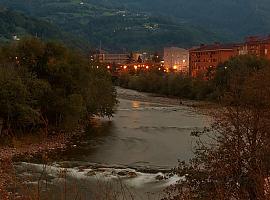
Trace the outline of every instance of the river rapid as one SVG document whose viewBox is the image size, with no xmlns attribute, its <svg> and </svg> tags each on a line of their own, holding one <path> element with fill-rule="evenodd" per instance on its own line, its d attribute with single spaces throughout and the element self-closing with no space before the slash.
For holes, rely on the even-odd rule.
<svg viewBox="0 0 270 200">
<path fill-rule="evenodd" d="M 17 172 L 31 185 L 37 185 L 38 181 L 42 195 L 45 199 L 98 199 L 97 195 L 109 193 L 117 195 L 121 200 L 123 196 L 123 190 L 128 195 L 123 199 L 159 199 L 162 195 L 162 190 L 181 179 L 171 173 L 171 169 L 177 166 L 178 160 L 187 161 L 194 156 L 193 151 L 196 140 L 190 135 L 193 130 L 200 130 L 209 125 L 209 117 L 198 109 L 194 108 L 194 102 L 184 101 L 162 97 L 156 97 L 149 94 L 141 93 L 130 90 L 118 88 L 118 96 L 119 104 L 116 110 L 115 116 L 111 119 L 97 119 L 93 121 L 93 125 L 71 149 L 50 158 L 50 165 L 43 165 L 38 162 L 24 162 L 16 163 Z M 99 198 L 106 200 L 107 196 Z"/>
</svg>

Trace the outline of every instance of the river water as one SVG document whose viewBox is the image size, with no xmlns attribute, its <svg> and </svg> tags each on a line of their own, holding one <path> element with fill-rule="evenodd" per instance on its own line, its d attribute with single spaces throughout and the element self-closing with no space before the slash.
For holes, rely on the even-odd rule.
<svg viewBox="0 0 270 200">
<path fill-rule="evenodd" d="M 189 134 L 195 130 L 201 130 L 210 123 L 207 116 L 192 107 L 184 105 L 180 105 L 177 100 L 172 100 L 153 96 L 128 90 L 118 89 L 119 97 L 119 103 L 115 116 L 111 119 L 96 119 L 93 123 L 93 125 L 73 148 L 61 154 L 52 160 L 50 166 L 46 166 L 46 177 L 43 182 L 49 188 L 54 191 L 51 195 L 49 199 L 61 199 L 63 196 L 63 185 L 65 185 L 65 194 L 68 193 L 66 199 L 74 199 L 76 194 L 80 194 L 83 199 L 95 199 L 96 193 L 104 193 L 104 188 L 117 191 L 122 190 L 124 184 L 127 191 L 132 191 L 132 197 L 126 197 L 126 199 L 144 199 L 157 198 L 165 187 L 175 183 L 180 178 L 169 173 L 171 169 L 177 166 L 179 160 L 187 161 L 193 157 L 193 148 L 196 141 Z M 17 169 L 22 176 L 33 176 L 31 181 L 33 184 L 44 170 L 44 166 L 38 163 L 25 163 L 17 163 Z M 73 187 L 66 192 L 68 185 L 76 185 L 76 191 Z"/>
</svg>

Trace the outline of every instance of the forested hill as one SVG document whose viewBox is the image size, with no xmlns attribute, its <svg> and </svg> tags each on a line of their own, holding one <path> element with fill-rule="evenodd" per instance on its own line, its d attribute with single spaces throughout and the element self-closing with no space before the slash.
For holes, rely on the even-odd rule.
<svg viewBox="0 0 270 200">
<path fill-rule="evenodd" d="M 61 37 L 61 34 L 58 28 L 46 22 L 32 18 L 31 18 L 19 13 L 10 11 L 2 8 L 0 11 L 0 26 L 1 40 L 9 40 L 11 39 L 13 35 L 18 35 L 18 37 L 29 35 L 35 35 L 46 38 L 57 38 Z"/>
<path fill-rule="evenodd" d="M 123 50 L 155 49 L 173 45 L 177 46 L 188 47 L 202 43 L 220 41 L 241 41 L 245 36 L 261 34 L 264 35 L 270 33 L 270 0 L 264 0 L 175 0 L 110 0 L 11 0 L 1 0 L 0 4 L 11 9 L 22 12 L 27 15 L 47 21 L 56 25 L 63 31 L 72 34 L 76 38 L 80 37 L 91 44 L 96 47 L 101 43 L 103 48 L 116 51 Z"/>
<path fill-rule="evenodd" d="M 80 37 L 97 47 L 101 43 L 103 48 L 114 51 L 133 50 L 152 50 L 161 49 L 165 46 L 175 45 L 176 46 L 188 47 L 202 43 L 220 41 L 225 41 L 228 37 L 209 30 L 201 26 L 195 26 L 191 24 L 177 20 L 173 17 L 163 16 L 158 13 L 154 14 L 148 11 L 140 11 L 131 7 L 125 8 L 119 4 L 111 5 L 111 1 L 103 2 L 95 2 L 92 0 L 79 1 L 81 0 L 17 0 L 1 0 L 2 5 L 17 11 L 21 11 L 28 15 L 47 21 L 56 25 L 62 30 L 76 36 Z"/>
<path fill-rule="evenodd" d="M 80 49 L 87 49 L 88 47 L 85 42 L 71 35 L 60 30 L 57 26 L 50 23 L 44 20 L 42 20 L 32 17 L 27 16 L 24 14 L 17 12 L 11 11 L 5 8 L 0 8 L 0 41 L 5 42 L 11 40 L 15 34 L 19 38 L 30 36 L 34 36 L 46 40 L 56 40 L 66 44 L 73 47 Z"/>
<path fill-rule="evenodd" d="M 270 33 L 270 0 L 166 0 L 123 0 L 89 0 L 89 1 L 105 5 L 116 6 L 121 6 L 158 14 L 174 17 L 178 21 L 185 22 L 196 26 L 199 25 L 203 27 L 228 36 L 232 39 L 242 39 L 244 36 L 258 34 L 266 34 Z"/>
</svg>

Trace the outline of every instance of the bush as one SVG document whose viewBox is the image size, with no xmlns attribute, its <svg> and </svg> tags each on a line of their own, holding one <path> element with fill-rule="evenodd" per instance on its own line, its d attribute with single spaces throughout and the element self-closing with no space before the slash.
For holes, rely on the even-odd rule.
<svg viewBox="0 0 270 200">
<path fill-rule="evenodd" d="M 116 92 L 111 82 L 111 78 L 107 71 L 89 66 L 88 60 L 79 54 L 70 50 L 63 46 L 57 43 L 44 43 L 37 39 L 30 38 L 1 48 L 0 87 L 0 108 L 1 106 L 0 116 L 3 120 L 4 124 L 3 129 L 8 132 L 23 129 L 29 127 L 33 127 L 49 125 L 58 128 L 74 128 L 81 121 L 95 115 L 112 117 L 114 111 L 114 107 L 116 103 Z"/>
<path fill-rule="evenodd" d="M 180 74 L 163 74 L 153 71 L 145 73 L 141 73 L 136 75 L 127 74 L 127 73 L 121 75 L 119 79 L 120 86 L 136 90 L 143 92 L 148 92 L 177 97 L 189 99 L 208 99 L 211 95 L 213 91 L 212 82 L 209 82 L 201 80 L 192 80 L 191 78 L 184 76 Z"/>
</svg>

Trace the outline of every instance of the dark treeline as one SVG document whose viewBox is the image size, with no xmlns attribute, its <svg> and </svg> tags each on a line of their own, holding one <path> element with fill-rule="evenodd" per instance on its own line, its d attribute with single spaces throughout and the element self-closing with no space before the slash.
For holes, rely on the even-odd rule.
<svg viewBox="0 0 270 200">
<path fill-rule="evenodd" d="M 200 100 L 205 100 L 216 101 L 220 99 L 228 86 L 229 77 L 233 76 L 238 73 L 243 77 L 248 70 L 245 69 L 262 68 L 270 63 L 263 59 L 258 58 L 254 56 L 240 56 L 232 59 L 227 62 L 220 64 L 215 72 L 210 70 L 205 73 L 202 77 L 193 78 L 177 73 L 164 73 L 157 70 L 158 69 L 153 69 L 147 72 L 137 73 L 138 74 L 130 73 L 121 73 L 119 80 L 119 84 L 121 87 L 128 88 L 144 92 L 154 93 L 164 95 L 177 97 L 185 99 Z"/>
<path fill-rule="evenodd" d="M 93 68 L 89 63 L 88 59 L 58 43 L 50 42 L 45 43 L 37 39 L 28 38 L 21 41 L 12 43 L 1 48 L 0 53 L 0 117 L 3 124 L 2 129 L 2 134 L 10 134 L 16 132 L 36 131 L 41 128 L 73 129 L 81 122 L 88 120 L 91 116 L 106 116 L 111 117 L 114 111 L 114 107 L 116 103 L 116 92 L 111 82 L 111 78 L 106 70 Z"/>
<path fill-rule="evenodd" d="M 163 95 L 172 96 L 189 99 L 208 99 L 206 98 L 212 99 L 214 94 L 213 92 L 212 83 L 210 82 L 203 81 L 199 79 L 192 79 L 188 77 L 178 74 L 172 74 L 174 73 L 168 74 L 160 73 L 155 71 L 151 71 L 147 73 L 141 73 L 137 75 L 132 75 L 125 73 L 121 74 L 119 81 L 120 87 L 128 88 L 144 92 L 154 93 Z"/>
</svg>

